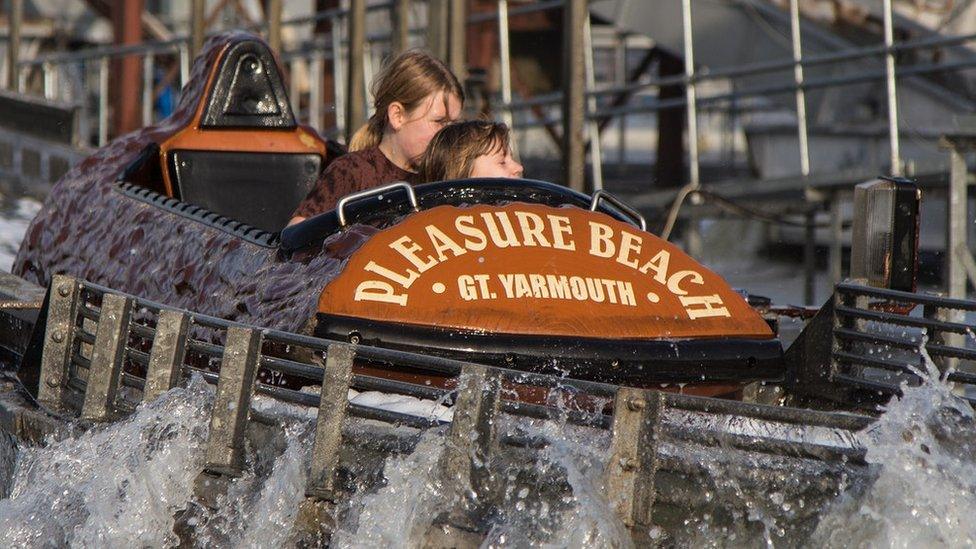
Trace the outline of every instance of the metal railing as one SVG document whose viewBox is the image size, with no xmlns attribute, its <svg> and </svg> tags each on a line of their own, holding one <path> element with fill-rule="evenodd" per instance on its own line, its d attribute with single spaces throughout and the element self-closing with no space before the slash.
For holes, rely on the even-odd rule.
<svg viewBox="0 0 976 549">
<path fill-rule="evenodd" d="M 149 402 L 194 374 L 216 386 L 204 473 L 210 486 L 215 478 L 239 476 L 243 467 L 244 433 L 249 421 L 260 414 L 251 411 L 253 393 L 318 411 L 306 495 L 314 500 L 336 502 L 344 492 L 337 479 L 345 418 L 350 416 L 421 429 L 440 426 L 444 421 L 348 402 L 348 389 L 389 392 L 454 406 L 442 475 L 447 483 L 462 481 L 461 491 L 471 490 L 485 498 L 484 505 L 494 505 L 491 475 L 482 475 L 499 443 L 538 450 L 548 444 L 548 440 L 501 432 L 495 417 L 502 412 L 516 418 L 553 420 L 612 432 L 606 479 L 620 499 L 619 513 L 636 536 L 651 520 L 657 470 L 676 470 L 684 473 L 706 464 L 678 459 L 660 452 L 661 444 L 702 446 L 861 467 L 866 453 L 852 434 L 869 426 L 874 418 L 854 414 L 805 410 L 650 391 L 500 368 L 247 326 L 163 305 L 59 274 L 51 284 L 37 399 L 44 407 L 91 422 L 113 421 L 132 412 L 140 401 Z M 353 361 L 424 372 L 451 380 L 449 389 L 354 373 Z M 575 403 L 571 408 L 534 404 L 509 399 L 515 385 L 557 392 Z M 286 378 L 291 386 L 320 386 L 318 394 L 292 389 L 278 382 Z M 829 434 L 830 444 L 795 429 L 799 427 Z M 755 423 L 757 432 L 742 432 L 743 419 Z"/>
<path fill-rule="evenodd" d="M 788 14 L 792 56 L 785 59 L 712 69 L 694 66 L 694 8 L 691 0 L 667 0 L 681 3 L 683 47 L 686 61 L 683 74 L 608 85 L 595 82 L 592 27 L 587 23 L 571 31 L 582 33 L 583 42 L 587 44 L 583 70 L 575 77 L 585 79 L 585 114 L 579 134 L 588 137 L 592 186 L 602 188 L 605 159 L 601 148 L 600 127 L 610 120 L 618 120 L 623 136 L 628 116 L 684 108 L 688 148 L 688 179 L 684 188 L 672 196 L 671 213 L 673 218 L 688 195 L 697 202 L 700 183 L 699 118 L 702 112 L 721 110 L 738 113 L 769 106 L 762 99 L 777 95 L 792 95 L 797 117 L 797 137 L 800 178 L 817 187 L 810 175 L 812 163 L 806 105 L 808 91 L 873 82 L 885 82 L 890 173 L 902 174 L 904 164 L 900 151 L 896 85 L 899 79 L 976 67 L 976 56 L 942 63 L 922 63 L 898 67 L 895 56 L 906 53 L 976 42 L 976 33 L 901 41 L 894 40 L 891 1 L 883 0 L 883 43 L 816 55 L 803 56 L 799 0 L 790 0 Z M 297 116 L 330 137 L 340 137 L 360 121 L 346 119 L 350 101 L 367 103 L 367 97 L 347 97 L 346 85 L 350 56 L 360 49 L 348 47 L 349 11 L 340 8 L 281 22 L 285 26 L 314 25 L 328 20 L 333 30 L 281 53 L 280 58 L 292 75 L 289 94 Z M 132 55 L 143 56 L 143 124 L 153 123 L 152 90 L 154 59 L 165 54 L 178 55 L 181 86 L 188 77 L 190 61 L 188 37 L 136 46 L 97 48 L 79 52 L 51 54 L 18 63 L 22 84 L 31 70 L 43 71 L 45 96 L 57 96 L 60 69 L 69 64 L 98 66 L 97 144 L 102 145 L 109 139 L 108 110 L 109 59 Z M 510 7 L 509 0 L 498 0 L 496 12 L 472 14 L 467 21 L 468 25 L 497 22 L 500 70 L 499 99 L 494 111 L 507 124 L 521 130 L 562 124 L 561 115 L 553 111 L 567 99 L 560 91 L 536 97 L 513 97 L 509 20 L 514 16 L 562 8 L 564 0 L 548 0 Z M 362 74 L 355 76 L 368 85 L 393 37 L 389 32 L 367 34 L 362 50 Z M 783 83 L 735 89 L 725 92 L 703 94 L 701 87 L 705 82 L 734 82 L 751 76 L 790 73 Z M 865 69 L 853 74 L 807 78 L 805 69 L 872 60 L 883 60 L 883 69 Z M 404 6 L 407 0 L 370 4 L 369 13 L 393 13 Z M 665 99 L 646 97 L 665 86 L 683 86 L 684 96 Z M 688 252 L 699 255 L 696 221 L 687 225 Z M 840 277 L 839 241 L 832 246 L 831 272 L 836 282 Z M 327 62 L 332 67 L 332 102 L 326 104 L 325 75 Z M 839 216 L 839 192 L 828 198 L 831 212 Z M 423 26 L 404 21 L 409 35 L 421 34 Z M 582 154 L 563 162 L 581 167 L 586 163 Z M 300 86 L 299 73 L 308 75 L 307 97 Z M 335 123 L 325 128 L 326 109 L 333 111 Z M 806 192 L 810 212 L 821 205 Z M 623 104 L 606 106 L 607 99 L 624 97 Z M 816 297 L 808 290 L 806 300 L 811 304 Z M 805 287 L 812 288 L 812 271 Z M 627 147 L 621 137 L 621 155 Z"/>
<path fill-rule="evenodd" d="M 848 282 L 836 286 L 833 298 L 807 328 L 807 334 L 795 345 L 800 352 L 792 356 L 798 360 L 791 365 L 794 378 L 790 383 L 795 393 L 849 404 L 854 403 L 870 408 L 883 403 L 893 396 L 902 396 L 904 386 L 916 386 L 927 380 L 941 379 L 955 384 L 957 396 L 976 405 L 976 335 L 972 324 L 965 316 L 976 314 L 976 301 L 870 287 Z"/>
<path fill-rule="evenodd" d="M 693 59 L 694 27 L 691 0 L 674 0 L 681 2 L 684 56 L 688 61 L 684 74 L 621 85 L 598 85 L 592 81 L 592 43 L 589 24 L 582 29 L 591 54 L 587 58 L 587 133 L 593 133 L 592 122 L 673 108 L 685 108 L 688 113 L 686 122 L 689 139 L 689 182 L 697 186 L 700 160 L 696 148 L 698 129 L 696 123 L 699 108 L 711 108 L 747 98 L 790 93 L 795 95 L 798 124 L 799 155 L 802 175 L 809 173 L 810 162 L 806 119 L 805 90 L 879 80 L 886 81 L 891 165 L 893 173 L 899 173 L 902 165 L 899 151 L 896 94 L 897 77 L 955 70 L 976 66 L 976 59 L 946 63 L 897 68 L 894 56 L 899 53 L 962 44 L 976 40 L 976 34 L 897 42 L 893 40 L 890 0 L 884 0 L 885 44 L 807 57 L 802 56 L 800 15 L 797 0 L 790 0 L 789 16 L 793 55 L 791 59 L 709 70 L 696 67 Z M 132 46 L 112 46 L 67 53 L 46 54 L 31 60 L 19 60 L 19 90 L 23 92 L 27 73 L 40 68 L 44 75 L 44 95 L 51 99 L 57 95 L 59 66 L 75 63 L 98 66 L 100 103 L 98 110 L 99 145 L 107 138 L 105 86 L 108 76 L 107 60 L 136 54 L 144 60 L 144 89 L 151 89 L 154 60 L 159 54 L 179 55 L 181 85 L 189 73 L 189 36 L 168 41 Z M 348 10 L 334 9 L 299 18 L 282 21 L 282 26 L 310 25 L 328 21 L 337 32 L 328 37 L 316 37 L 308 44 L 282 53 L 281 57 L 295 75 L 304 63 L 310 76 L 308 120 L 315 127 L 321 127 L 323 100 L 321 85 L 325 60 L 333 60 L 334 83 L 343 81 L 345 55 L 348 49 L 342 35 L 348 24 Z M 498 0 L 498 12 L 470 15 L 468 24 L 498 21 L 501 82 L 498 115 L 520 129 L 554 123 L 559 119 L 539 119 L 525 123 L 514 120 L 513 113 L 531 107 L 558 105 L 563 97 L 558 92 L 542 97 L 513 100 L 508 21 L 512 16 L 562 8 L 562 0 L 551 0 L 510 7 L 508 0 Z M 728 80 L 782 71 L 793 71 L 792 83 L 700 97 L 696 93 L 697 84 L 711 80 Z M 885 63 L 884 71 L 849 76 L 806 80 L 803 68 L 854 61 L 882 56 Z M 663 86 L 685 86 L 686 97 L 599 110 L 598 99 L 608 96 L 652 91 Z M 368 34 L 364 78 L 369 81 L 379 61 L 380 45 L 391 41 L 391 33 Z M 599 139 L 589 139 L 596 150 L 590 154 L 594 181 L 601 181 Z M 345 109 L 342 85 L 336 85 L 332 107 L 340 118 Z M 368 6 L 370 12 L 393 11 L 399 2 L 385 2 Z M 144 92 L 143 122 L 151 124 L 152 112 L 145 104 L 152 94 Z M 340 120 L 332 130 L 341 135 L 345 121 Z M 298 88 L 292 84 L 292 96 Z"/>
</svg>

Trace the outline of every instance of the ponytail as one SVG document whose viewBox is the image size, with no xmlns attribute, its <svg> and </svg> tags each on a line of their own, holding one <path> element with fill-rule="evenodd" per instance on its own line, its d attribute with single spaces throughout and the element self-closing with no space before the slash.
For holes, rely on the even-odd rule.
<svg viewBox="0 0 976 549">
<path fill-rule="evenodd" d="M 354 152 L 379 146 L 382 139 L 384 130 L 386 113 L 381 113 L 378 111 L 371 116 L 369 120 L 356 131 L 351 138 L 348 147 L 348 152 Z"/>
</svg>

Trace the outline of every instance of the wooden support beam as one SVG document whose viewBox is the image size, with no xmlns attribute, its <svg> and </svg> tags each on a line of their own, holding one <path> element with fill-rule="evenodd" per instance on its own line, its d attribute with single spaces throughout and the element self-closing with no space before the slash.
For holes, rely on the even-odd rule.
<svg viewBox="0 0 976 549">
<path fill-rule="evenodd" d="M 348 28 L 348 63 L 346 103 L 347 110 L 345 119 L 346 131 L 346 143 L 350 142 L 352 137 L 366 120 L 365 97 L 365 64 L 364 66 L 366 0 L 350 0 L 350 6 L 347 20 Z"/>
<path fill-rule="evenodd" d="M 467 14 L 467 0 L 450 0 L 447 33 L 447 62 L 452 71 L 462 83 L 466 80 L 467 74 L 466 42 Z"/>
<path fill-rule="evenodd" d="M 269 0 L 266 14 L 268 25 L 268 44 L 271 49 L 276 55 L 280 55 L 281 51 L 281 29 L 283 5 L 283 0 Z"/>
<path fill-rule="evenodd" d="M 586 0 L 565 0 L 563 8 L 563 99 L 562 110 L 563 132 L 562 146 L 563 154 L 563 184 L 577 191 L 586 192 L 585 175 L 585 142 L 584 138 L 585 118 L 584 24 L 588 13 Z"/>
<path fill-rule="evenodd" d="M 155 336 L 150 354 L 143 397 L 143 402 L 149 402 L 176 386 L 179 382 L 186 350 L 186 341 L 190 322 L 189 317 L 185 312 L 174 310 L 161 310 L 158 317 Z"/>
<path fill-rule="evenodd" d="M 621 387 L 615 397 L 610 455 L 606 471 L 606 488 L 612 504 L 624 523 L 631 531 L 636 546 L 651 546 L 648 531 L 653 527 L 652 514 L 654 502 L 656 498 L 655 477 L 658 465 L 657 452 L 660 440 L 660 425 L 664 409 L 664 397 L 660 392 Z"/>
<path fill-rule="evenodd" d="M 499 410 L 501 389 L 501 373 L 495 369 L 475 364 L 465 364 L 462 369 L 458 387 L 458 395 L 453 410 L 453 418 L 446 445 L 440 466 L 442 477 L 462 497 L 471 500 L 455 509 L 466 508 L 468 514 L 462 515 L 456 512 L 447 519 L 450 525 L 464 531 L 475 531 L 481 515 L 486 511 L 483 502 L 492 500 L 492 490 L 487 463 L 497 444 L 495 420 Z M 472 500 L 470 494 L 476 495 Z"/>
<path fill-rule="evenodd" d="M 447 30 L 449 14 L 449 0 L 429 0 L 427 4 L 427 12 L 428 16 L 427 27 L 427 49 L 431 54 L 440 59 L 446 61 L 448 57 L 448 49 Z"/>
<path fill-rule="evenodd" d="M 38 396 L 38 400 L 43 406 L 55 410 L 62 410 L 70 371 L 71 353 L 78 307 L 80 290 L 78 282 L 72 277 L 64 275 L 54 275 L 49 291 L 49 305 L 41 363 Z"/>
<path fill-rule="evenodd" d="M 409 32 L 410 28 L 410 0 L 395 0 L 391 8 L 391 19 L 393 23 L 392 42 L 392 54 L 396 55 L 410 48 Z"/>
<path fill-rule="evenodd" d="M 190 29 L 191 27 L 190 54 L 191 58 L 194 58 L 201 53 L 205 37 L 206 20 L 205 19 L 205 0 L 191 0 Z"/>
<path fill-rule="evenodd" d="M 335 473 L 338 466 L 343 424 L 348 406 L 348 396 L 349 384 L 352 378 L 352 366 L 355 353 L 353 346 L 342 344 L 331 344 L 328 349 L 324 369 L 324 377 L 320 395 L 320 404 L 318 413 L 312 459 L 306 492 L 308 497 L 326 500 L 333 500 L 335 496 Z"/>
<path fill-rule="evenodd" d="M 211 419 L 205 469 L 206 473 L 229 476 L 239 476 L 243 461 L 243 440 L 250 407 L 263 339 L 261 332 L 255 329 L 240 327 L 230 327 L 227 331 L 225 349 L 222 357 L 216 395 Z"/>
<path fill-rule="evenodd" d="M 115 414 L 115 406 L 128 337 L 133 299 L 124 295 L 106 293 L 103 296 L 90 363 L 85 394 L 81 414 L 82 419 L 93 421 L 105 421 L 113 418 Z"/>
<path fill-rule="evenodd" d="M 18 66 L 21 41 L 21 26 L 23 19 L 23 0 L 9 0 L 10 9 L 9 14 L 9 29 L 7 47 L 7 88 L 14 92 L 18 92 L 18 85 L 19 75 Z"/>
</svg>

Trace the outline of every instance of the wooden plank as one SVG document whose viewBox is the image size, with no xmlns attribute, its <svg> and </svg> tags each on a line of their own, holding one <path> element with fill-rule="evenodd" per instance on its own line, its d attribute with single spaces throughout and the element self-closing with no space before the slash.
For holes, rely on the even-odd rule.
<svg viewBox="0 0 976 549">
<path fill-rule="evenodd" d="M 226 341 L 211 420 L 206 460 L 205 472 L 212 474 L 232 476 L 239 476 L 243 463 L 243 442 L 258 365 L 263 337 L 260 331 L 242 327 L 230 327 L 227 331 Z"/>
<path fill-rule="evenodd" d="M 70 369 L 70 356 L 74 334 L 80 290 L 79 285 L 74 278 L 64 275 L 54 275 L 50 289 L 50 300 L 41 361 L 40 378 L 38 393 L 38 400 L 42 405 L 55 410 L 62 410 Z"/>
<path fill-rule="evenodd" d="M 610 454 L 606 471 L 606 487 L 616 511 L 626 526 L 630 528 L 636 544 L 640 546 L 651 541 L 644 537 L 652 526 L 652 509 L 656 498 L 655 479 L 658 464 L 657 451 L 659 443 L 660 423 L 664 408 L 664 398 L 660 392 L 621 387 L 615 397 Z"/>
<path fill-rule="evenodd" d="M 352 375 L 352 366 L 355 353 L 353 346 L 343 344 L 331 344 L 328 349 L 325 364 L 324 378 L 320 394 L 320 400 L 310 472 L 306 489 L 306 496 L 329 501 L 335 499 L 335 473 L 338 466 L 342 434 L 342 426 L 348 406 L 348 390 Z"/>
<path fill-rule="evenodd" d="M 151 401 L 177 385 L 179 381 L 186 350 L 186 343 L 190 320 L 188 315 L 184 311 L 170 310 L 162 310 L 159 315 L 157 323 L 155 336 L 150 354 L 146 377 L 146 384 L 142 401 L 147 402 Z"/>
<path fill-rule="evenodd" d="M 125 349 L 128 337 L 130 320 L 133 301 L 131 297 L 115 294 L 104 294 L 93 346 L 81 418 L 93 421 L 103 421 L 113 418 L 115 410 L 114 404 L 117 396 L 122 370 Z"/>
</svg>

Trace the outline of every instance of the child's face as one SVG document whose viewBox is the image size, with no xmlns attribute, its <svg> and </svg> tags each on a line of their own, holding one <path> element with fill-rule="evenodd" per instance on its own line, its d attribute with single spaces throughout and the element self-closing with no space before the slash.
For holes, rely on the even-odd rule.
<svg viewBox="0 0 976 549">
<path fill-rule="evenodd" d="M 475 178 L 521 178 L 523 174 L 523 166 L 513 158 L 509 147 L 499 147 L 490 153 L 478 156 L 473 162 L 470 177 Z"/>
<path fill-rule="evenodd" d="M 421 156 L 433 137 L 442 127 L 459 118 L 462 107 L 460 100 L 454 95 L 439 91 L 429 95 L 414 110 L 401 114 L 396 121 L 391 119 L 391 124 L 394 128 L 394 138 L 403 154 L 409 162 L 413 163 Z"/>
</svg>

